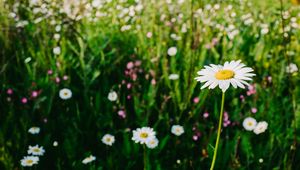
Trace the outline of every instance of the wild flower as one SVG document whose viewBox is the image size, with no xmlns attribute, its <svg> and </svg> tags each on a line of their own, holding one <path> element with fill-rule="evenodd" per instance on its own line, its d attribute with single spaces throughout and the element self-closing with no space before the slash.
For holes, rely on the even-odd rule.
<svg viewBox="0 0 300 170">
<path fill-rule="evenodd" d="M 39 134 L 40 132 L 40 128 L 38 127 L 31 127 L 28 131 L 29 133 L 34 134 Z"/>
<path fill-rule="evenodd" d="M 101 140 L 102 142 L 103 143 L 107 145 L 112 146 L 112 145 L 115 141 L 115 137 L 113 135 L 109 134 L 105 134 L 102 138 Z"/>
<path fill-rule="evenodd" d="M 230 84 L 235 88 L 239 87 L 241 88 L 245 88 L 245 85 L 250 85 L 245 81 L 250 80 L 252 80 L 252 77 L 256 74 L 250 73 L 254 71 L 252 70 L 254 69 L 247 67 L 245 67 L 245 64 L 241 63 L 241 60 L 236 61 L 226 62 L 225 63 L 224 65 L 218 65 L 210 64 L 210 66 L 204 66 L 205 68 L 196 73 L 200 76 L 195 78 L 196 80 L 201 82 L 202 83 L 206 83 L 200 88 L 203 89 L 207 87 L 210 89 L 214 89 L 215 87 L 219 86 L 223 93 L 224 92 L 229 88 Z"/>
<path fill-rule="evenodd" d="M 243 122 L 243 126 L 247 131 L 251 131 L 254 130 L 257 124 L 257 122 L 254 118 L 250 117 L 246 117 L 248 118 L 245 118 Z"/>
<path fill-rule="evenodd" d="M 184 132 L 184 128 L 182 126 L 178 125 L 173 125 L 171 128 L 171 133 L 172 133 L 177 136 L 181 136 Z"/>
<path fill-rule="evenodd" d="M 154 128 L 146 127 L 141 127 L 143 128 L 138 128 L 135 130 L 133 130 L 133 135 L 132 140 L 136 143 L 144 144 L 151 140 L 155 138 L 156 132 L 152 129 Z"/>
<path fill-rule="evenodd" d="M 21 161 L 21 165 L 24 167 L 30 167 L 36 164 L 38 164 L 39 158 L 40 157 L 34 156 L 25 156 Z"/>
<path fill-rule="evenodd" d="M 36 156 L 40 156 L 44 155 L 45 151 L 42 146 L 40 148 L 37 144 L 36 146 L 29 146 L 28 151 L 27 150 L 28 154 L 31 154 Z"/>
<path fill-rule="evenodd" d="M 84 164 L 87 164 L 92 162 L 96 160 L 96 157 L 92 155 L 89 156 L 82 160 L 83 165 Z"/>
<path fill-rule="evenodd" d="M 116 92 L 115 91 L 111 91 L 108 95 L 108 100 L 112 101 L 116 101 L 118 98 L 118 96 Z"/>
<path fill-rule="evenodd" d="M 71 98 L 72 96 L 72 91 L 70 89 L 64 88 L 60 90 L 59 93 L 59 97 L 64 100 L 67 100 Z"/>
</svg>

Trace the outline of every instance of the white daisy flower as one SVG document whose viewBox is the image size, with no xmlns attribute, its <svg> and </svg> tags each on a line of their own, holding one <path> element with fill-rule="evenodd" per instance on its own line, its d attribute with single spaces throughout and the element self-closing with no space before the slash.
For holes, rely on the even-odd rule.
<svg viewBox="0 0 300 170">
<path fill-rule="evenodd" d="M 286 68 L 286 72 L 289 73 L 293 73 L 298 72 L 298 68 L 296 64 L 292 63 L 290 63 Z"/>
<path fill-rule="evenodd" d="M 267 130 L 268 124 L 266 121 L 261 121 L 263 122 L 258 122 L 258 123 L 253 131 L 254 133 L 258 135 L 259 134 L 265 132 Z"/>
<path fill-rule="evenodd" d="M 38 164 L 39 158 L 40 157 L 34 156 L 25 156 L 21 161 L 21 165 L 24 167 L 29 166 L 33 166 L 34 164 Z"/>
<path fill-rule="evenodd" d="M 155 137 L 156 132 L 153 131 L 153 128 L 147 127 L 141 127 L 143 128 L 138 128 L 135 130 L 133 130 L 133 135 L 132 140 L 136 143 L 144 144 L 153 139 L 157 137 Z"/>
<path fill-rule="evenodd" d="M 40 156 L 44 155 L 45 151 L 42 146 L 40 148 L 37 144 L 36 146 L 29 146 L 27 153 L 30 154 L 38 156 Z"/>
<path fill-rule="evenodd" d="M 54 141 L 53 144 L 54 147 L 57 147 L 58 146 L 58 142 L 56 141 Z"/>
<path fill-rule="evenodd" d="M 53 48 L 53 52 L 55 55 L 59 55 L 61 53 L 61 49 L 58 45 L 58 47 Z"/>
<path fill-rule="evenodd" d="M 159 142 L 160 141 L 156 138 L 154 138 L 146 142 L 146 146 L 151 149 L 153 149 L 157 147 Z"/>
<path fill-rule="evenodd" d="M 170 47 L 167 52 L 169 56 L 175 56 L 177 52 L 177 48 L 175 47 Z"/>
<path fill-rule="evenodd" d="M 179 77 L 179 75 L 177 74 L 170 74 L 169 77 L 170 80 L 177 80 Z"/>
<path fill-rule="evenodd" d="M 115 137 L 113 135 L 107 134 L 103 136 L 101 141 L 105 144 L 108 145 L 112 146 L 112 145 L 115 141 Z"/>
<path fill-rule="evenodd" d="M 28 131 L 29 133 L 34 134 L 39 134 L 40 130 L 40 128 L 38 127 L 31 127 Z"/>
<path fill-rule="evenodd" d="M 64 100 L 70 99 L 72 97 L 72 93 L 70 89 L 64 88 L 60 90 L 59 93 L 60 98 Z"/>
<path fill-rule="evenodd" d="M 249 80 L 250 81 L 255 74 L 251 73 L 253 69 L 249 67 L 245 67 L 245 64 L 241 63 L 241 59 L 237 61 L 225 62 L 224 65 L 220 65 L 210 64 L 210 66 L 204 66 L 205 68 L 196 73 L 200 76 L 195 78 L 196 80 L 201 82 L 202 83 L 206 83 L 200 88 L 203 89 L 207 87 L 210 89 L 213 89 L 218 86 L 224 92 L 229 88 L 230 84 L 235 88 L 239 87 L 241 88 L 245 88 L 245 85 L 249 86 L 249 84 L 245 81 Z"/>
<path fill-rule="evenodd" d="M 243 122 L 243 126 L 247 131 L 251 131 L 255 129 L 257 122 L 254 118 L 250 117 L 246 117 L 248 118 L 245 118 Z"/>
<path fill-rule="evenodd" d="M 183 134 L 184 132 L 184 128 L 182 126 L 178 125 L 173 125 L 171 128 L 171 133 L 172 133 L 177 136 L 179 136 Z"/>
<path fill-rule="evenodd" d="M 97 159 L 96 158 L 96 157 L 92 155 L 88 156 L 90 157 L 87 157 L 84 159 L 82 161 L 83 164 L 87 164 Z"/>
<path fill-rule="evenodd" d="M 108 95 L 108 99 L 111 101 L 116 101 L 118 97 L 117 93 L 114 91 L 110 92 Z"/>
</svg>

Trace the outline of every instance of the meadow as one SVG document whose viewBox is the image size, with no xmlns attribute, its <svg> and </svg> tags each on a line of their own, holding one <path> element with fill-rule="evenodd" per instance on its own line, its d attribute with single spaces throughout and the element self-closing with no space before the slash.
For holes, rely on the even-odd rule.
<svg viewBox="0 0 300 170">
<path fill-rule="evenodd" d="M 7 170 L 33 169 L 38 170 L 129 170 L 210 169 L 215 152 L 217 151 L 214 169 L 227 170 L 300 170 L 300 80 L 298 67 L 300 66 L 300 6 L 297 0 L 223 0 L 86 0 L 0 0 L 0 169 Z M 225 66 L 243 63 L 253 71 L 243 83 L 230 83 L 224 92 L 225 84 L 207 84 L 196 77 L 204 73 L 210 73 L 224 64 L 224 75 L 226 80 L 238 75 L 225 68 Z M 219 145 L 215 145 L 217 139 L 220 131 Z M 213 77 L 220 78 L 219 71 Z M 206 84 L 209 88 L 201 88 Z"/>
</svg>

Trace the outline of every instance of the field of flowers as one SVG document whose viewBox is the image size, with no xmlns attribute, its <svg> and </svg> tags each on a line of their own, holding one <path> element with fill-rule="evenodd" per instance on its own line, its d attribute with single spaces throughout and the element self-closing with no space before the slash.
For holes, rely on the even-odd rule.
<svg viewBox="0 0 300 170">
<path fill-rule="evenodd" d="M 0 170 L 34 169 L 39 170 L 115 170 L 151 170 L 184 169 L 257 170 L 300 170 L 300 80 L 298 68 L 300 64 L 300 7 L 297 0 L 198 0 L 0 0 Z"/>
</svg>

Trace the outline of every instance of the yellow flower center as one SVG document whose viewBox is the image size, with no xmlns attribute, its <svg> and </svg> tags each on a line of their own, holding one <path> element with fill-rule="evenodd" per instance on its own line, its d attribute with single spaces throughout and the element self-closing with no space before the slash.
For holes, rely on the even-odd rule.
<svg viewBox="0 0 300 170">
<path fill-rule="evenodd" d="M 29 164 L 33 163 L 33 160 L 26 160 L 26 163 Z"/>
<path fill-rule="evenodd" d="M 34 148 L 33 151 L 36 152 L 40 152 L 40 149 L 38 148 Z"/>
<path fill-rule="evenodd" d="M 109 138 L 107 138 L 106 141 L 109 142 L 112 140 Z"/>
<path fill-rule="evenodd" d="M 69 94 L 66 92 L 64 92 L 64 96 L 67 96 Z"/>
<path fill-rule="evenodd" d="M 146 133 L 141 133 L 140 136 L 142 138 L 147 138 L 148 136 L 148 134 Z"/>
<path fill-rule="evenodd" d="M 230 79 L 234 77 L 234 72 L 231 70 L 220 70 L 215 74 L 215 78 L 219 80 L 225 80 Z"/>
<path fill-rule="evenodd" d="M 252 122 L 248 122 L 248 125 L 251 126 L 253 125 Z"/>
</svg>

